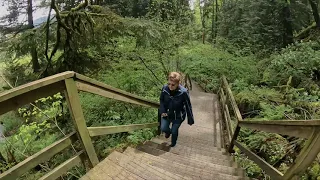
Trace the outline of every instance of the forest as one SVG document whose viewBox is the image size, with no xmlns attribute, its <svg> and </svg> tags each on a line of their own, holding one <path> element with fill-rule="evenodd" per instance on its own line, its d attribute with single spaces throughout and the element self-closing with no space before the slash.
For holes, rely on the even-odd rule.
<svg viewBox="0 0 320 180">
<path fill-rule="evenodd" d="M 115 87 L 158 102 L 161 89 L 170 71 L 180 71 L 186 73 L 207 92 L 217 93 L 222 75 L 227 77 L 243 118 L 267 121 L 272 120 L 301 120 L 320 119 L 320 0 L 129 0 L 2 0 L 0 4 L 7 12 L 1 13 L 0 22 L 0 93 L 29 82 L 65 71 L 75 71 Z M 59 93 L 52 96 L 40 99 L 26 106 L 0 116 L 0 174 L 69 133 L 73 128 L 64 94 Z M 86 93 L 80 93 L 81 103 L 85 116 L 87 126 L 98 126 L 153 122 L 156 118 L 157 111 L 102 98 Z M 251 150 L 282 172 L 288 169 L 303 146 L 305 140 L 276 134 L 244 129 L 240 131 L 239 140 Z M 111 151 L 139 143 L 156 136 L 156 129 L 152 128 L 128 133 L 122 133 L 93 138 L 94 146 L 100 160 L 105 158 Z M 21 179 L 37 179 L 71 156 L 74 152 L 71 148 L 55 156 L 49 161 L 38 166 L 24 175 Z M 237 162 L 245 169 L 247 176 L 258 179 L 271 179 L 268 175 L 236 148 L 235 154 Z M 306 180 L 320 180 L 320 154 L 300 179 Z M 77 179 L 85 173 L 86 168 L 79 165 L 60 179 Z M 35 21 L 35 11 L 43 8 L 47 14 L 40 23 Z"/>
</svg>

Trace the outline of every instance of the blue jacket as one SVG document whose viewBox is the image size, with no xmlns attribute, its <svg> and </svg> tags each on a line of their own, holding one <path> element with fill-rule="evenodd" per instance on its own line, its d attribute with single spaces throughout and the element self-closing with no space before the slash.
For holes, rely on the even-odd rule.
<svg viewBox="0 0 320 180">
<path fill-rule="evenodd" d="M 162 89 L 160 97 L 160 114 L 165 113 L 169 114 L 168 115 L 168 119 L 172 120 L 179 120 L 184 121 L 187 113 L 188 119 L 188 124 L 190 125 L 194 124 L 194 119 L 189 94 L 187 89 L 180 85 L 177 91 L 174 95 L 175 96 L 170 96 L 170 90 L 167 84 Z"/>
</svg>

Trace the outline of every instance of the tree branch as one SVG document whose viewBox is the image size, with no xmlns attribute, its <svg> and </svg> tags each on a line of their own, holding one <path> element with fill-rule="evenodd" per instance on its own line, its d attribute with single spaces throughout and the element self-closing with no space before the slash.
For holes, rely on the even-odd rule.
<svg viewBox="0 0 320 180">
<path fill-rule="evenodd" d="M 141 61 L 144 65 L 152 74 L 157 80 L 160 84 L 162 84 L 161 80 L 158 78 L 152 70 L 153 69 L 150 69 L 144 61 L 142 57 L 138 56 L 137 56 Z"/>
<path fill-rule="evenodd" d="M 89 4 L 89 0 L 85 0 L 85 2 L 80 4 L 76 7 L 71 9 L 71 11 L 76 11 L 86 8 Z"/>
<path fill-rule="evenodd" d="M 48 62 L 49 62 L 49 54 L 48 56 L 49 43 L 50 27 L 50 18 L 52 10 L 52 4 L 51 4 L 47 20 L 46 27 L 46 42 L 45 55 Z"/>
</svg>

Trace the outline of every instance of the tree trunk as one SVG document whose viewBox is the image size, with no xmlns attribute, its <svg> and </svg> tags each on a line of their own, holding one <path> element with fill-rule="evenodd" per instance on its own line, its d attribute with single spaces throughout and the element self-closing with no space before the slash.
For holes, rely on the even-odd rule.
<svg viewBox="0 0 320 180">
<path fill-rule="evenodd" d="M 215 13 L 218 13 L 216 12 L 215 11 L 215 1 L 213 0 L 212 3 L 212 20 L 211 35 L 212 43 L 216 42 L 215 41 L 215 24 L 216 26 L 215 22 L 216 24 L 215 17 Z"/>
<path fill-rule="evenodd" d="M 39 72 L 40 70 L 40 65 L 38 59 L 37 51 L 36 47 L 36 43 L 34 40 L 30 49 L 30 53 L 32 58 L 32 64 L 34 73 L 35 72 Z M 27 12 L 28 16 L 28 28 L 30 29 L 34 28 L 33 17 L 33 9 L 32 0 L 28 0 Z"/>
<path fill-rule="evenodd" d="M 292 21 L 290 8 L 288 3 L 287 0 L 286 0 L 283 9 L 283 17 L 284 17 L 283 21 L 284 29 L 283 42 L 283 46 L 286 47 L 288 45 L 293 43 L 293 34 Z"/>
<path fill-rule="evenodd" d="M 317 28 L 319 28 L 320 30 L 320 18 L 318 9 L 318 5 L 316 1 L 314 0 L 309 0 L 309 2 L 311 6 L 314 18 L 314 19 L 316 23 Z"/>
<path fill-rule="evenodd" d="M 28 25 L 29 29 L 30 29 L 34 28 L 33 19 L 33 4 L 32 0 L 28 0 L 27 12 L 28 16 Z"/>
<path fill-rule="evenodd" d="M 206 32 L 205 21 L 205 14 L 204 10 L 205 12 L 206 1 L 204 0 L 203 3 L 203 8 L 201 8 L 201 0 L 199 0 L 200 15 L 201 17 L 202 31 L 203 31 L 202 34 L 202 41 L 204 45 L 205 43 L 205 38 L 206 34 L 205 30 Z"/>
<path fill-rule="evenodd" d="M 219 12 L 218 5 L 218 0 L 215 0 L 215 9 L 216 9 L 215 13 L 216 11 L 215 16 L 215 24 L 216 22 L 215 27 L 215 36 L 214 34 L 215 38 L 217 37 L 218 25 L 218 10 Z"/>
</svg>

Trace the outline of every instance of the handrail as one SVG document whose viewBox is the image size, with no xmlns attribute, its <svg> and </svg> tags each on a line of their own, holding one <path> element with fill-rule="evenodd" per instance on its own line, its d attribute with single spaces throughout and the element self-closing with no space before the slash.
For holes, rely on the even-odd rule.
<svg viewBox="0 0 320 180">
<path fill-rule="evenodd" d="M 0 94 L 0 115 L 4 114 L 5 113 L 18 108 L 24 105 L 34 101 L 40 98 L 49 96 L 56 93 L 63 91 L 65 88 L 63 82 L 65 79 L 74 77 L 75 73 L 69 71 L 45 78 L 26 84 L 1 93 Z"/>
<path fill-rule="evenodd" d="M 260 121 L 250 120 L 252 121 L 243 120 L 238 107 L 235 100 L 230 87 L 225 76 L 222 76 L 221 81 L 221 85 L 218 92 L 223 117 L 222 120 L 222 124 L 224 124 L 227 132 L 232 138 L 228 140 L 228 153 L 234 153 L 233 147 L 236 146 L 261 168 L 263 170 L 274 179 L 280 179 L 287 180 L 295 178 L 306 170 L 312 163 L 320 151 L 320 120 L 284 120 L 264 121 Z M 249 128 L 254 130 L 258 130 L 273 133 L 275 133 L 297 137 L 307 138 L 308 139 L 300 153 L 297 157 L 293 165 L 283 174 L 269 164 L 261 158 L 255 154 L 236 140 L 240 131 L 241 127 Z M 231 104 L 232 110 L 236 117 L 236 126 L 234 132 L 230 127 L 231 121 L 229 109 L 229 104 Z"/>
<path fill-rule="evenodd" d="M 99 163 L 95 150 L 91 141 L 91 136 L 97 136 L 116 133 L 133 131 L 135 130 L 159 126 L 159 122 L 142 124 L 136 124 L 120 126 L 91 127 L 87 127 L 85 121 L 79 97 L 78 91 L 83 91 L 118 100 L 129 103 L 155 108 L 159 108 L 159 103 L 138 96 L 110 86 L 77 73 L 70 71 L 58 74 L 23 85 L 0 94 L 0 115 L 20 107 L 26 104 L 33 102 L 38 99 L 49 96 L 56 93 L 64 91 L 65 93 L 74 126 L 79 139 L 82 145 L 83 150 L 79 152 L 74 156 L 60 165 L 44 176 L 40 179 L 52 179 L 60 176 L 67 171 L 81 162 L 88 161 L 90 166 L 93 167 Z M 0 180 L 16 179 L 26 172 L 40 163 L 42 163 L 72 144 L 75 140 L 75 133 L 73 133 L 56 142 L 11 168 L 0 175 Z"/>
<path fill-rule="evenodd" d="M 295 120 L 297 121 L 291 120 L 277 120 L 273 121 L 245 121 L 239 122 L 239 126 L 241 127 L 245 127 L 250 129 L 263 131 L 271 133 L 275 133 L 297 137 L 304 138 L 309 138 L 312 134 L 315 129 L 320 128 L 320 120 Z"/>
<path fill-rule="evenodd" d="M 85 76 L 77 73 L 75 75 L 76 82 L 78 89 L 78 90 L 87 92 L 103 96 L 109 98 L 114 99 L 125 102 L 130 103 L 136 104 L 149 107 L 158 108 L 161 104 L 158 102 L 151 101 L 133 94 L 113 87 L 98 81 Z"/>
<path fill-rule="evenodd" d="M 183 83 L 185 83 L 182 85 L 190 91 L 192 90 L 192 84 L 191 79 L 189 75 L 190 74 L 185 74 L 184 81 Z"/>
</svg>

